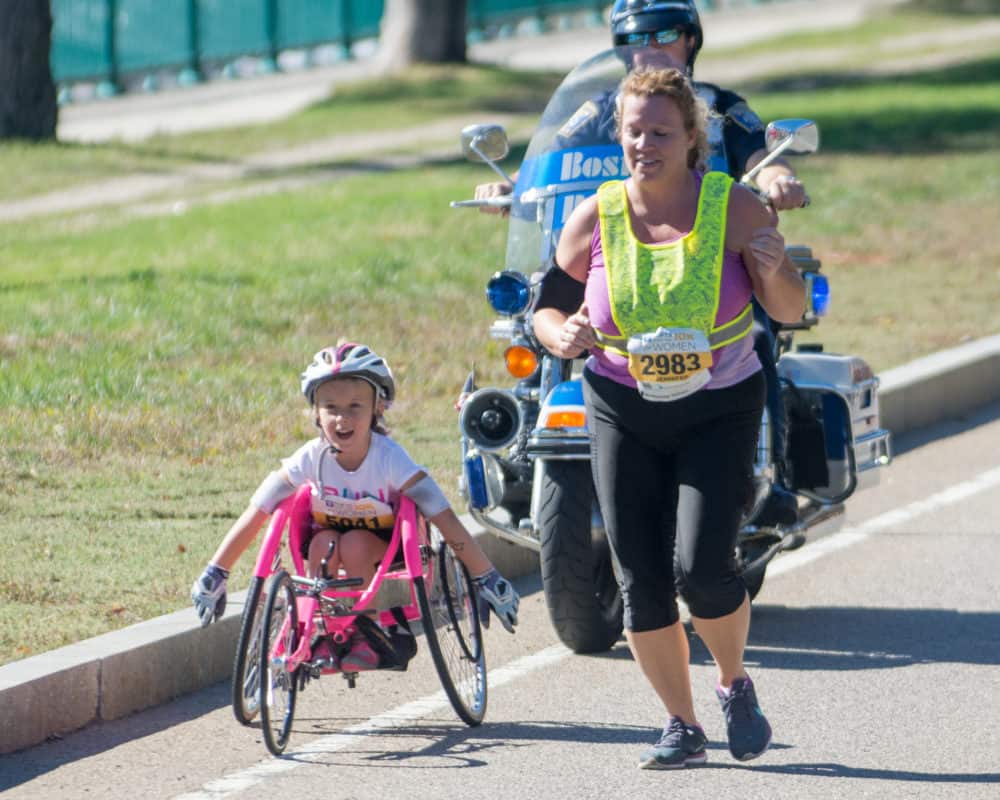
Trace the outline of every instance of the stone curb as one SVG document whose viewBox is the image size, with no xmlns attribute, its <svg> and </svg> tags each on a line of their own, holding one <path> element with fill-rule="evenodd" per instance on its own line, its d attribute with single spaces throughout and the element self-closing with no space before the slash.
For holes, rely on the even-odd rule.
<svg viewBox="0 0 1000 800">
<path fill-rule="evenodd" d="M 1000 334 L 943 350 L 880 374 L 880 407 L 882 424 L 897 436 L 909 431 L 929 426 L 948 418 L 961 417 L 1000 398 Z"/>
<path fill-rule="evenodd" d="M 0 753 L 13 752 L 78 729 L 98 720 L 113 720 L 227 679 L 230 675 L 244 593 L 235 593 L 222 620 L 202 630 L 190 608 L 0 667 Z M 1000 334 L 949 349 L 881 374 L 880 404 L 883 425 L 897 435 L 951 418 L 959 417 L 1000 398 Z M 513 579 L 538 570 L 538 554 L 487 534 L 467 516 L 464 520 L 500 571 Z"/>
</svg>

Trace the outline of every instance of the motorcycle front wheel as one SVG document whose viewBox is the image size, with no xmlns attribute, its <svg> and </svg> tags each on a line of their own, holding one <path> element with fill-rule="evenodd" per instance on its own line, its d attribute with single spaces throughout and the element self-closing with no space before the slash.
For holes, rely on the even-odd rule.
<svg viewBox="0 0 1000 800">
<path fill-rule="evenodd" d="M 596 500 L 589 462 L 582 460 L 553 461 L 543 461 L 540 477 L 541 503 L 537 522 L 541 543 L 541 569 L 544 591 L 552 623 L 561 641 L 577 654 L 608 651 L 618 640 L 623 630 L 623 603 L 613 569 L 609 546 L 603 530 L 593 530 L 592 518 Z"/>
</svg>

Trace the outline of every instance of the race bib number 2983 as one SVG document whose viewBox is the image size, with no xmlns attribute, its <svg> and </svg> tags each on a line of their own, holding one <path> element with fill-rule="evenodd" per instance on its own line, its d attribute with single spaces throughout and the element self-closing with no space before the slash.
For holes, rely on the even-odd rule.
<svg viewBox="0 0 1000 800">
<path fill-rule="evenodd" d="M 670 401 L 689 395 L 706 384 L 710 378 L 709 368 L 713 365 L 712 353 L 705 332 L 687 328 L 659 328 L 655 331 L 630 337 L 627 347 L 629 355 L 629 372 L 638 383 L 640 392 L 647 399 Z"/>
<path fill-rule="evenodd" d="M 633 359 L 644 381 L 661 381 L 682 380 L 692 373 L 697 372 L 704 368 L 703 363 L 704 353 L 659 353 L 632 355 Z"/>
</svg>

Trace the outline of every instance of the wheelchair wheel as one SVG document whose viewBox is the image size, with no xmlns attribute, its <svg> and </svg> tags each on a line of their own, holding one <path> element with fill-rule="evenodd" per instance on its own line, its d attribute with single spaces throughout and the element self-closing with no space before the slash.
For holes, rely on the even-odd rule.
<svg viewBox="0 0 1000 800">
<path fill-rule="evenodd" d="M 267 748 L 273 755 L 279 755 L 284 751 L 290 736 L 297 694 L 297 671 L 289 673 L 285 667 L 286 656 L 294 652 L 298 643 L 298 622 L 294 586 L 287 572 L 281 571 L 269 578 L 263 602 L 262 634 L 259 658 L 260 671 L 259 702 L 264 737 Z"/>
<path fill-rule="evenodd" d="M 262 624 L 262 600 L 264 577 L 253 577 L 247 591 L 235 655 L 232 682 L 232 703 L 234 715 L 237 721 L 247 726 L 257 716 L 259 709 L 260 655 Z"/>
<path fill-rule="evenodd" d="M 467 571 L 442 541 L 433 552 L 429 588 L 421 577 L 414 580 L 414 586 L 422 617 L 422 623 L 426 641 L 445 693 L 459 717 L 470 726 L 479 725 L 485 716 L 487 698 L 487 670 L 475 588 Z"/>
</svg>

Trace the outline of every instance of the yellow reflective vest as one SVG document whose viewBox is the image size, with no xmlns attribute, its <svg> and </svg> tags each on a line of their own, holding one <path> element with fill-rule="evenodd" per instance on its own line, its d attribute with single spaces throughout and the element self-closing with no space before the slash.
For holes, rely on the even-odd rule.
<svg viewBox="0 0 1000 800">
<path fill-rule="evenodd" d="M 597 331 L 598 347 L 627 356 L 625 346 L 629 337 L 662 328 L 692 328 L 704 332 L 713 350 L 736 341 L 750 332 L 753 320 L 750 303 L 733 319 L 720 327 L 715 324 L 720 298 L 728 201 L 733 179 L 721 172 L 707 172 L 703 178 L 694 228 L 686 235 L 668 244 L 647 245 L 638 240 L 632 231 L 624 181 L 612 181 L 602 184 L 597 191 L 601 238 L 611 313 L 622 335 L 616 336 Z"/>
</svg>

